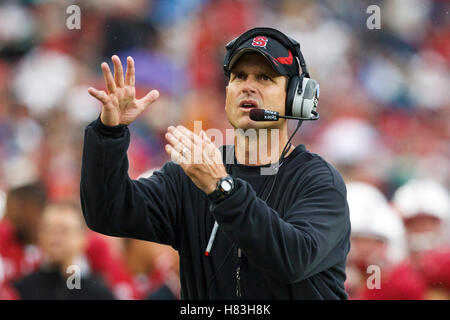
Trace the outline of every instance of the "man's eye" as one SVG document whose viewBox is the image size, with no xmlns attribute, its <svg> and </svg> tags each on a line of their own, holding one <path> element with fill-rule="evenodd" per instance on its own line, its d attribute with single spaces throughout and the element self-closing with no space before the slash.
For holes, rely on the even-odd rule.
<svg viewBox="0 0 450 320">
<path fill-rule="evenodd" d="M 238 73 L 237 75 L 236 73 L 236 78 L 240 79 L 244 79 L 245 77 L 246 76 L 242 73 Z"/>
<path fill-rule="evenodd" d="M 261 75 L 261 79 L 265 81 L 270 80 L 270 77 L 266 75 L 262 74 L 264 75 Z"/>
</svg>

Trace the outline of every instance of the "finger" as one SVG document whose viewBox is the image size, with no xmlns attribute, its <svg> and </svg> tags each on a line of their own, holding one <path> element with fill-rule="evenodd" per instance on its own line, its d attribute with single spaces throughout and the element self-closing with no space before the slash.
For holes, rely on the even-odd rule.
<svg viewBox="0 0 450 320">
<path fill-rule="evenodd" d="M 115 54 L 112 58 L 112 60 L 114 64 L 114 77 L 116 85 L 116 86 L 121 88 L 124 87 L 124 82 L 123 69 L 122 64 L 119 57 L 116 55 Z"/>
<path fill-rule="evenodd" d="M 193 140 L 187 135 L 183 133 L 183 132 L 172 126 L 168 127 L 168 131 L 174 135 L 176 139 L 177 139 L 186 147 L 190 150 L 190 159 L 194 161 L 192 162 L 197 164 L 202 162 L 202 156 L 204 149 L 205 145 L 204 145 L 203 141 L 197 141 L 200 143 L 197 143 Z"/>
<path fill-rule="evenodd" d="M 112 74 L 108 65 L 105 61 L 101 65 L 104 77 L 108 92 L 111 93 L 115 92 L 116 88 L 116 87 Z"/>
<path fill-rule="evenodd" d="M 132 57 L 128 57 L 127 60 L 127 69 L 125 79 L 125 85 L 130 86 L 135 86 L 135 70 L 134 61 Z"/>
<path fill-rule="evenodd" d="M 204 130 L 201 130 L 200 135 L 201 138 L 204 139 L 205 143 L 204 149 L 206 153 L 207 157 L 206 155 L 204 158 L 208 164 L 223 164 L 223 161 L 221 152 L 219 151 L 214 143 L 213 144 L 210 138 L 209 138 Z"/>
<path fill-rule="evenodd" d="M 171 157 L 171 160 L 181 165 L 182 166 L 184 166 L 185 163 L 187 163 L 187 159 L 183 157 L 181 153 L 179 152 L 169 144 L 165 146 L 165 150 L 167 154 Z"/>
<path fill-rule="evenodd" d="M 89 89 L 88 87 L 88 93 L 92 96 L 98 100 L 103 104 L 106 104 L 107 102 L 108 96 L 105 92 L 101 90 L 97 90 L 94 88 L 90 87 Z"/>
<path fill-rule="evenodd" d="M 208 158 L 213 157 L 217 152 L 220 153 L 216 146 L 208 139 L 203 131 L 203 135 L 207 138 L 202 140 L 202 138 L 186 128 L 182 125 L 175 127 L 169 127 L 169 132 L 173 133 L 174 135 L 181 134 L 187 139 L 189 140 L 193 147 L 191 149 L 193 163 L 203 163 L 214 162 L 214 160 L 208 161 Z"/>
<path fill-rule="evenodd" d="M 192 149 L 193 145 L 193 141 L 179 130 L 172 126 L 171 125 L 168 129 L 169 134 L 173 135 L 179 142 L 190 149 Z"/>
<path fill-rule="evenodd" d="M 169 133 L 170 131 L 174 137 L 185 147 L 189 150 L 189 153 L 187 158 L 189 158 L 190 162 L 191 163 L 195 164 L 199 164 L 203 163 L 203 155 L 205 147 L 205 143 L 196 143 L 186 135 L 184 134 L 179 130 L 172 126 L 171 125 L 168 129 Z"/>
<path fill-rule="evenodd" d="M 185 158 L 189 158 L 191 151 L 192 143 L 190 143 L 190 140 L 186 139 L 183 140 L 183 135 L 182 137 L 178 136 L 178 137 L 173 134 L 169 132 L 167 132 L 165 136 L 167 140 L 173 148 L 183 155 Z"/>
<path fill-rule="evenodd" d="M 159 96 L 159 92 L 156 90 L 152 90 L 145 96 L 141 99 L 138 100 L 138 104 L 144 109 L 146 108 L 156 100 Z"/>
<path fill-rule="evenodd" d="M 179 125 L 175 128 L 187 137 L 194 143 L 201 146 L 203 145 L 203 139 L 201 138 L 193 132 L 189 130 L 183 126 L 181 125 Z"/>
</svg>

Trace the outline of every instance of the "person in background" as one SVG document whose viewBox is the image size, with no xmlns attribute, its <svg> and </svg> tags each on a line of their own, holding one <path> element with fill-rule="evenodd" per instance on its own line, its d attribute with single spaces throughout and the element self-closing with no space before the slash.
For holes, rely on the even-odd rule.
<svg viewBox="0 0 450 320">
<path fill-rule="evenodd" d="M 2 258 L 0 255 L 0 300 L 13 300 L 18 299 L 18 297 L 17 292 L 13 289 L 9 283 L 5 281 L 4 272 L 4 268 Z"/>
<path fill-rule="evenodd" d="M 180 300 L 180 289 L 181 289 L 179 273 L 179 256 L 177 252 L 168 246 L 157 245 L 159 250 L 154 262 L 155 266 L 155 269 L 159 271 L 162 275 L 162 281 L 159 287 L 146 298 L 149 300 Z"/>
<path fill-rule="evenodd" d="M 450 198 L 446 188 L 437 182 L 429 179 L 413 179 L 408 182 L 397 189 L 394 194 L 392 200 L 392 204 L 402 217 L 406 232 L 408 250 L 411 258 L 415 258 L 421 252 L 434 249 L 446 245 L 445 225 L 449 223 L 450 213 Z"/>
<path fill-rule="evenodd" d="M 111 245 L 111 239 L 90 230 L 87 230 L 87 240 L 86 255 L 88 259 L 90 267 L 104 278 L 108 287 L 110 288 L 116 298 L 120 300 L 135 300 L 140 298 L 139 292 L 138 292 L 133 278 L 129 272 L 122 258 L 122 246 L 120 243 L 115 245 Z"/>
<path fill-rule="evenodd" d="M 85 253 L 87 228 L 84 224 L 80 210 L 77 206 L 69 203 L 53 203 L 46 207 L 39 223 L 38 239 L 43 258 L 41 267 L 36 271 L 14 282 L 13 285 L 21 299 L 62 299 L 66 300 L 79 299 L 114 299 L 113 295 L 103 283 L 102 279 L 91 272 Z"/>
<path fill-rule="evenodd" d="M 48 201 L 48 195 L 45 185 L 37 179 L 14 187 L 7 191 L 4 216 L 0 221 L 0 257 L 2 261 L 3 286 L 10 286 L 10 283 L 38 269 L 42 259 L 41 252 L 37 244 L 38 225 L 42 212 Z M 88 230 L 86 252 L 91 268 L 104 276 L 108 285 L 113 291 L 117 299 L 136 299 L 137 295 L 134 290 L 131 281 L 126 273 L 124 265 L 120 263 L 120 259 L 114 255 L 109 244 L 103 235 Z"/>
<path fill-rule="evenodd" d="M 450 251 L 448 246 L 445 242 L 444 228 L 449 212 L 449 200 L 447 192 L 444 187 L 432 180 L 424 180 L 414 179 L 399 187 L 395 192 L 392 199 L 392 207 L 402 216 L 404 225 L 407 254 L 405 259 L 392 267 L 388 273 L 382 274 L 380 289 L 376 290 L 365 289 L 361 295 L 362 299 L 391 300 L 403 300 L 407 299 L 422 300 L 450 299 Z"/>
<path fill-rule="evenodd" d="M 1 254 L 0 257 L 0 300 L 12 300 L 18 297 L 15 291 L 11 288 L 10 284 L 5 281 L 5 270 L 3 260 Z M 6 199 L 6 195 L 1 189 L 0 192 L 0 224 L 3 217 L 5 210 Z"/>
<path fill-rule="evenodd" d="M 398 268 L 415 277 L 417 284 L 422 286 L 423 294 L 423 299 L 432 300 L 441 299 L 450 300 L 450 247 L 445 229 L 448 225 L 450 216 L 450 199 L 447 189 L 436 181 L 429 179 L 413 179 L 397 189 L 392 198 L 392 204 L 402 217 L 406 232 L 407 246 L 409 253 L 408 257 Z M 401 288 L 402 284 L 397 280 L 402 278 L 398 274 L 393 277 L 393 281 L 397 281 Z"/>
<path fill-rule="evenodd" d="M 123 238 L 124 245 L 123 258 L 122 260 L 133 279 L 134 286 L 138 294 L 139 299 L 160 299 L 167 300 L 178 299 L 180 286 L 178 262 L 178 253 L 168 246 L 135 239 Z"/>
<path fill-rule="evenodd" d="M 3 261 L 4 277 L 5 282 L 12 281 L 37 269 L 41 260 L 40 252 L 36 246 L 37 236 L 37 225 L 47 201 L 47 194 L 44 185 L 39 181 L 35 181 L 19 186 L 13 188 L 7 191 L 6 207 L 5 215 L 0 222 L 0 255 Z"/>
<path fill-rule="evenodd" d="M 362 299 L 362 295 L 367 287 L 367 282 L 373 271 L 369 267 L 374 266 L 379 268 L 382 277 L 388 273 L 393 264 L 402 258 L 402 242 L 404 235 L 404 230 L 402 222 L 399 216 L 393 211 L 384 195 L 375 187 L 367 183 L 359 182 L 351 182 L 347 184 L 347 196 L 350 212 L 350 217 L 352 229 L 351 234 L 351 249 L 349 253 L 346 270 L 348 275 L 346 283 L 346 289 L 349 295 L 350 299 Z"/>
</svg>

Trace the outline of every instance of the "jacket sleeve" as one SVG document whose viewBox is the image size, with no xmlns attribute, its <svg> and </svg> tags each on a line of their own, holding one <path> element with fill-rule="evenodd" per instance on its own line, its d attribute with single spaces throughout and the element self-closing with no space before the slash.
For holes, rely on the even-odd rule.
<svg viewBox="0 0 450 320">
<path fill-rule="evenodd" d="M 130 133 L 128 127 L 124 126 L 110 127 L 104 126 L 98 119 L 86 127 L 83 150 L 81 176 L 80 191 L 82 210 L 88 227 L 97 232 L 112 236 L 128 237 L 176 246 L 176 222 L 181 184 L 176 181 L 179 177 L 175 164 L 170 162 L 166 163 L 161 170 L 157 171 L 149 178 L 133 180 L 128 177 L 128 164 L 127 151 L 130 140 Z"/>
<path fill-rule="evenodd" d="M 282 218 L 260 198 L 246 181 L 237 178 L 238 190 L 225 200 L 218 203 L 211 203 L 210 208 L 221 229 L 243 252 L 252 264 L 259 267 L 264 273 L 286 284 L 298 282 L 331 267 L 344 259 L 348 250 L 345 239 L 349 235 L 350 225 L 346 197 L 332 184 L 323 184 L 319 175 L 296 196 L 296 200 Z"/>
</svg>

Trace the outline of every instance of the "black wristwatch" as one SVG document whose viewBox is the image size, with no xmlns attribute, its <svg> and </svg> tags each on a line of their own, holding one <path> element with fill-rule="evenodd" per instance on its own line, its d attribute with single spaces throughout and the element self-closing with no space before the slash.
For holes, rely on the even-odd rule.
<svg viewBox="0 0 450 320">
<path fill-rule="evenodd" d="M 235 187 L 235 182 L 232 176 L 228 175 L 219 180 L 217 184 L 216 190 L 209 194 L 208 195 L 209 198 L 213 201 L 215 201 L 221 198 L 229 196 L 234 191 Z"/>
</svg>

